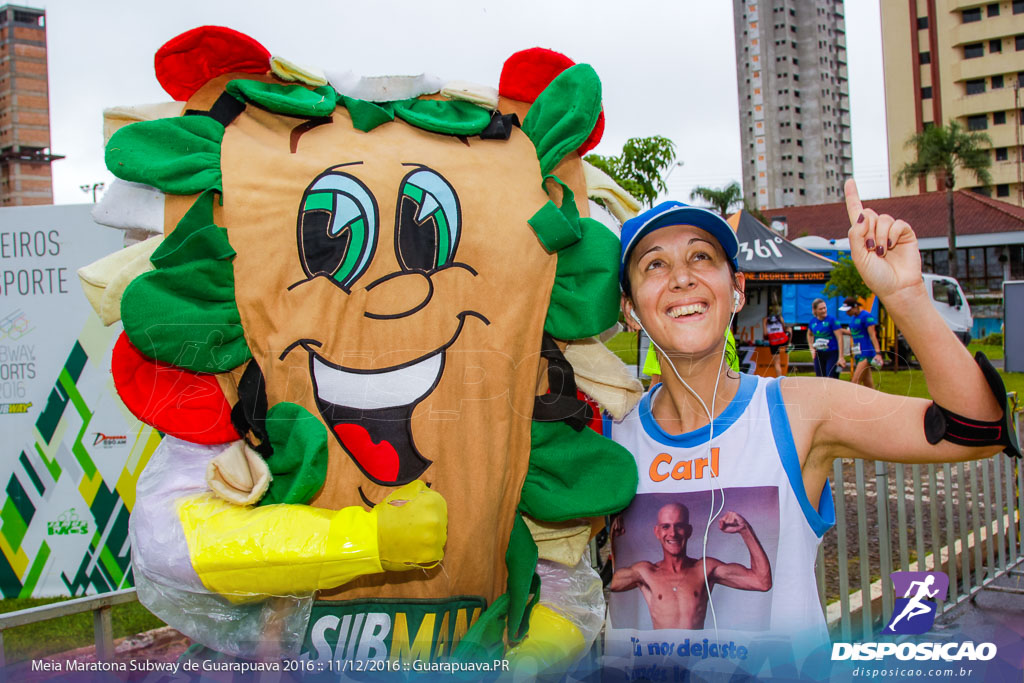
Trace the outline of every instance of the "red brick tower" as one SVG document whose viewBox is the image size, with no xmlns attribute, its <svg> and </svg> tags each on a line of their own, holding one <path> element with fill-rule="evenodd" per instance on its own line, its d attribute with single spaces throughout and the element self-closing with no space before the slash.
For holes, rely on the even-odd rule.
<svg viewBox="0 0 1024 683">
<path fill-rule="evenodd" d="M 50 153 L 50 141 L 45 10 L 12 5 L 0 6 L 0 206 L 53 204 L 51 162 L 62 157 Z"/>
</svg>

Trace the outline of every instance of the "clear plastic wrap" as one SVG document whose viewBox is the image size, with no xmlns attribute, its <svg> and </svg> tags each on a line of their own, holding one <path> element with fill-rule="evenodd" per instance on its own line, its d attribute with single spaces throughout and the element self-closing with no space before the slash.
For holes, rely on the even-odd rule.
<svg viewBox="0 0 1024 683">
<path fill-rule="evenodd" d="M 579 628 L 586 643 L 585 651 L 590 648 L 601 630 L 605 614 L 605 602 L 601 578 L 592 567 L 586 553 L 576 565 L 571 567 L 555 562 L 539 560 L 536 570 L 541 580 L 540 603 L 546 605 L 563 616 Z"/>
<path fill-rule="evenodd" d="M 136 574 L 136 586 L 140 602 L 163 621 L 193 640 L 219 652 L 248 659 L 270 659 L 293 658 L 298 656 L 310 616 L 312 597 L 272 597 L 257 603 L 233 604 L 222 597 L 208 592 L 191 591 L 149 580 L 145 575 Z"/>
<path fill-rule="evenodd" d="M 140 602 L 169 625 L 196 641 L 226 654 L 250 658 L 274 658 L 297 656 L 305 633 L 312 604 L 312 596 L 281 596 L 246 604 L 234 603 L 206 589 L 193 568 L 177 511 L 177 503 L 181 498 L 205 492 L 207 464 L 228 446 L 204 446 L 183 441 L 167 436 L 153 454 L 138 482 L 136 500 L 130 521 L 130 532 L 135 580 Z"/>
</svg>

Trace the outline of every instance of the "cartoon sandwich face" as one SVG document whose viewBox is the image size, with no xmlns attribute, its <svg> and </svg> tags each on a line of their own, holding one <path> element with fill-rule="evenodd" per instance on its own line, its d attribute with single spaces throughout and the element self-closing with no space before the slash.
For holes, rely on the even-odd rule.
<svg viewBox="0 0 1024 683">
<path fill-rule="evenodd" d="M 301 136 L 293 153 L 276 119 L 261 111 L 243 113 L 225 133 L 223 152 L 224 190 L 223 219 L 236 254 L 234 262 L 236 299 L 249 346 L 264 375 L 269 402 L 293 401 L 320 417 L 337 443 L 336 454 L 356 469 L 342 478 L 376 502 L 388 488 L 420 478 L 433 483 L 445 451 L 459 451 L 467 442 L 466 422 L 481 418 L 475 429 L 504 422 L 499 413 L 531 411 L 539 360 L 536 349 L 555 264 L 526 221 L 547 198 L 536 178 L 536 157 L 531 142 L 517 129 L 509 140 L 461 140 L 394 122 L 366 134 L 353 128 L 344 109 L 337 110 L 330 125 L 319 125 Z M 276 178 L 273 187 L 255 191 L 269 174 Z M 508 463 L 494 462 L 488 469 L 504 470 Z M 516 386 L 518 372 L 531 380 Z M 497 456 L 480 453 L 482 462 Z"/>
<path fill-rule="evenodd" d="M 419 479 L 447 500 L 447 542 L 442 565 L 416 572 L 369 574 L 317 595 L 364 616 L 386 603 L 461 605 L 462 633 L 488 607 L 509 610 L 508 627 L 521 637 L 527 596 L 535 595 L 536 548 L 522 516 L 559 523 L 621 509 L 635 492 L 635 467 L 628 453 L 588 429 L 571 370 L 561 351 L 567 340 L 587 339 L 616 323 L 618 238 L 587 216 L 580 153 L 596 144 L 601 132 L 600 84 L 593 70 L 547 50 L 527 50 L 507 60 L 498 92 L 418 91 L 398 82 L 401 97 L 370 99 L 284 68 L 253 40 L 228 29 L 204 27 L 173 39 L 157 53 L 158 79 L 183 106 L 184 115 L 138 122 L 116 131 L 107 147 L 107 165 L 120 179 L 147 184 L 165 193 L 166 233 L 144 270 L 125 288 L 120 307 L 125 333 L 114 352 L 114 380 L 126 404 L 139 418 L 182 440 L 208 444 L 243 439 L 265 459 L 272 478 L 258 505 L 283 504 L 325 508 L 374 507 L 399 486 Z"/>
<path fill-rule="evenodd" d="M 539 169 L 533 144 L 516 128 L 508 140 L 461 139 L 420 130 L 397 120 L 366 133 L 353 129 L 346 110 L 338 108 L 331 121 L 302 134 L 293 153 L 286 122 L 261 110 L 245 111 L 228 128 L 223 139 L 224 199 L 221 216 L 234 251 L 235 296 L 248 347 L 265 378 L 268 403 L 294 402 L 322 421 L 330 435 L 325 483 L 310 503 L 333 508 L 379 502 L 396 486 L 418 478 L 427 483 L 473 523 L 451 525 L 446 556 L 473 567 L 481 544 L 499 557 L 516 501 L 507 491 L 519 491 L 528 465 L 530 422 L 540 366 L 539 345 L 557 260 L 543 247 L 527 221 L 548 199 L 537 179 Z M 463 577 L 471 594 L 500 594 L 504 576 L 473 570 Z"/>
</svg>

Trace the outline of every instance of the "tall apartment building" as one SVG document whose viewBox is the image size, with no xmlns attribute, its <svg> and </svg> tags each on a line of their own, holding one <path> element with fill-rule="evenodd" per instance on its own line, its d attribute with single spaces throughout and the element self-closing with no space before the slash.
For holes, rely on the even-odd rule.
<svg viewBox="0 0 1024 683">
<path fill-rule="evenodd" d="M 852 160 L 844 8 L 842 0 L 734 0 L 735 41 L 743 163 L 742 185 L 746 201 L 760 209 L 840 201 L 844 180 L 852 175 Z"/>
<path fill-rule="evenodd" d="M 0 206 L 51 204 L 53 200 L 50 162 L 61 157 L 50 153 L 50 142 L 45 11 L 16 5 L 0 6 Z"/>
<path fill-rule="evenodd" d="M 971 2 L 963 0 L 884 0 L 881 5 L 886 111 L 891 195 L 900 196 L 938 189 L 933 179 L 902 187 L 896 181 L 896 174 L 914 155 L 904 144 L 912 135 L 931 125 L 944 125 L 955 119 L 968 129 L 986 133 L 992 140 L 992 186 L 981 189 L 972 174 L 960 173 L 956 179 L 956 188 L 970 188 L 1024 207 L 1024 184 L 1022 180 L 1022 117 L 1024 78 L 1024 0 L 1007 0 L 1000 2 Z"/>
</svg>

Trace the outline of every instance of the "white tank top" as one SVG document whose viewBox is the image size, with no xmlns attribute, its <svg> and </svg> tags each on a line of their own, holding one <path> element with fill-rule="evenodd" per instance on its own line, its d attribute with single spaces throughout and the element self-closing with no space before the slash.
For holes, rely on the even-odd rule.
<svg viewBox="0 0 1024 683">
<path fill-rule="evenodd" d="M 656 385 L 622 421 L 605 423 L 606 434 L 631 451 L 639 470 L 638 496 L 622 516 L 623 534 L 612 533 L 616 572 L 630 567 L 624 578 L 644 577 L 632 587 L 610 593 L 604 665 L 658 681 L 657 667 L 666 669 L 667 680 L 675 680 L 673 671 L 735 671 L 772 676 L 811 675 L 828 659 L 828 635 L 813 570 L 821 535 L 836 522 L 830 485 L 826 483 L 816 510 L 808 500 L 788 419 L 777 380 L 743 374 L 737 395 L 715 420 L 714 439 L 709 450 L 709 426 L 679 436 L 666 433 L 651 416 L 652 397 L 662 388 Z M 764 590 L 764 572 L 751 560 L 759 545 L 768 561 L 771 588 Z M 713 578 L 709 604 L 704 583 L 704 566 Z M 751 532 L 737 533 L 743 522 L 721 525 L 734 519 L 730 511 L 742 518 Z M 708 529 L 712 503 L 717 514 Z M 689 532 L 677 530 L 688 522 Z M 678 563 L 689 569 L 673 571 Z M 707 528 L 706 562 L 703 548 Z M 683 524 L 678 515 L 689 516 Z"/>
</svg>

